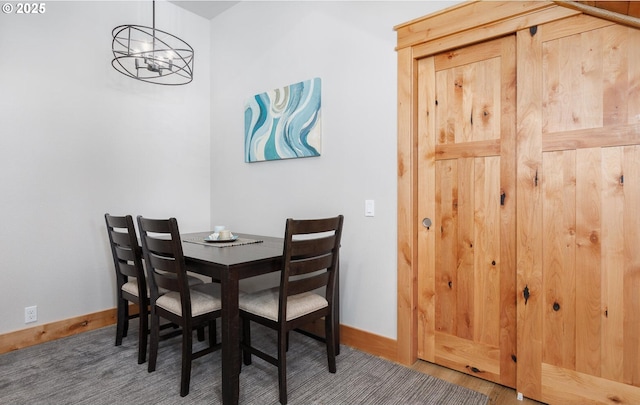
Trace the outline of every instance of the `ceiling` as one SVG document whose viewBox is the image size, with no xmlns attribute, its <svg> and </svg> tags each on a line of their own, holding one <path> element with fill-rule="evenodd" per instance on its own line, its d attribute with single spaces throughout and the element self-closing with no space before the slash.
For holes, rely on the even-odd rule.
<svg viewBox="0 0 640 405">
<path fill-rule="evenodd" d="M 240 1 L 213 0 L 197 0 L 193 1 L 185 0 L 175 0 L 170 2 L 194 13 L 207 19 L 212 19 L 224 11 L 238 3 Z"/>
</svg>

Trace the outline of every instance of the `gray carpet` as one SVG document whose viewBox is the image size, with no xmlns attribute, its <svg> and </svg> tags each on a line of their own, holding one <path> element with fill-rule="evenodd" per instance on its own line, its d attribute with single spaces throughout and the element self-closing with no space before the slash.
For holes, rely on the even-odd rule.
<svg viewBox="0 0 640 405">
<path fill-rule="evenodd" d="M 180 337 L 161 342 L 157 370 L 152 373 L 147 373 L 147 364 L 138 365 L 136 348 L 137 330 L 133 321 L 132 329 L 121 347 L 114 347 L 115 326 L 109 327 L 0 355 L 0 404 L 221 404 L 220 351 L 198 359 L 193 364 L 190 392 L 186 398 L 179 397 L 180 355 Z M 488 399 L 485 395 L 449 383 L 345 346 L 337 358 L 337 374 L 328 373 L 324 344 L 299 334 L 292 332 L 288 357 L 288 392 L 290 404 L 380 404 L 487 405 Z M 277 368 L 255 357 L 251 366 L 243 366 L 240 378 L 240 404 L 278 404 Z M 275 348 L 275 334 L 256 325 L 252 332 L 254 342 L 265 348 Z"/>
</svg>

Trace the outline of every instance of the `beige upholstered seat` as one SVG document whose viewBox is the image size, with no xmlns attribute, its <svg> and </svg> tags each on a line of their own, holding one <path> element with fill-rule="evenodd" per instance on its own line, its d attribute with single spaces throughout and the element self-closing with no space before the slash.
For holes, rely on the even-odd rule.
<svg viewBox="0 0 640 405">
<path fill-rule="evenodd" d="M 220 284 L 206 283 L 207 284 L 197 285 L 191 288 L 191 316 L 194 317 L 211 312 L 221 310 Z M 175 291 L 171 291 L 159 297 L 156 302 L 157 306 L 162 308 L 179 316 L 182 316 L 182 309 L 180 293 Z"/>
<path fill-rule="evenodd" d="M 216 319 L 221 316 L 220 286 L 216 283 L 207 283 L 190 286 L 177 222 L 175 218 L 165 219 L 150 219 L 137 216 L 142 243 L 150 292 L 151 318 L 151 334 L 148 372 L 155 372 L 159 342 L 159 326 L 161 317 L 180 326 L 182 330 L 182 357 L 180 395 L 185 397 L 189 391 L 192 360 L 213 352 L 222 346 L 216 342 Z M 208 325 L 209 333 L 209 346 L 193 353 L 193 331 Z M 160 289 L 165 289 L 169 292 L 160 295 Z"/>
<path fill-rule="evenodd" d="M 138 296 L 138 284 L 137 279 L 131 279 L 122 286 L 122 290 L 128 293 L 133 295 Z M 188 276 L 189 285 L 194 286 L 205 283 L 200 279 L 193 276 Z M 162 288 L 158 288 L 159 295 L 166 294 L 169 290 Z M 147 297 L 149 294 L 149 290 L 147 287 Z"/>
<path fill-rule="evenodd" d="M 138 285 L 137 279 L 134 279 L 129 281 L 122 285 L 122 290 L 130 294 L 137 296 L 139 296 Z"/>
<path fill-rule="evenodd" d="M 287 219 L 286 227 L 280 287 L 254 293 L 242 294 L 239 298 L 239 307 L 243 325 L 241 346 L 243 350 L 244 363 L 249 366 L 253 354 L 278 367 L 279 383 L 279 399 L 282 404 L 287 404 L 286 371 L 286 353 L 288 332 L 305 324 L 324 317 L 325 321 L 325 338 L 329 370 L 332 374 L 336 372 L 334 328 L 334 292 L 339 262 L 339 252 L 343 221 L 343 215 L 331 218 L 304 220 Z M 252 346 L 250 324 L 253 320 L 278 332 L 278 345 L 276 357 Z M 323 295 L 317 291 L 322 290 Z"/>
<path fill-rule="evenodd" d="M 240 304 L 240 309 L 274 321 L 278 321 L 280 287 L 274 288 L 250 294 L 243 295 Z M 326 307 L 329 305 L 326 298 L 318 294 L 309 292 L 304 293 L 288 297 L 287 306 L 287 321 L 303 316 Z"/>
</svg>

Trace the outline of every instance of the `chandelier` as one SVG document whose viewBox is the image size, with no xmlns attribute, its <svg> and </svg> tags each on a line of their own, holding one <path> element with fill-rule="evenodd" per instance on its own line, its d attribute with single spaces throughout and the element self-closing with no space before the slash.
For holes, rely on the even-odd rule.
<svg viewBox="0 0 640 405">
<path fill-rule="evenodd" d="M 112 32 L 112 49 L 113 53 L 112 66 L 124 75 L 146 82 L 165 85 L 182 85 L 193 81 L 193 64 L 194 52 L 193 48 L 180 38 L 161 30 L 155 28 L 155 1 L 153 1 L 153 27 L 134 25 L 121 25 L 114 28 Z"/>
</svg>

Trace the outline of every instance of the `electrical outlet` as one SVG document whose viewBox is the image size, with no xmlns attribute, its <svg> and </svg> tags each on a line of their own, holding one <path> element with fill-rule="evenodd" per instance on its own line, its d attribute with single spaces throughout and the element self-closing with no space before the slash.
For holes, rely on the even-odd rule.
<svg viewBox="0 0 640 405">
<path fill-rule="evenodd" d="M 29 323 L 36 322 L 37 320 L 37 306 L 31 306 L 29 307 L 25 307 L 25 323 Z"/>
</svg>

